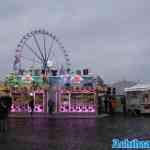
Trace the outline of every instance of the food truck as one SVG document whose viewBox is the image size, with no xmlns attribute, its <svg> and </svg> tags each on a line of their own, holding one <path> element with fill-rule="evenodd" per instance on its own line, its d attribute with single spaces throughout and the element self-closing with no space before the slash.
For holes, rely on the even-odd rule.
<svg viewBox="0 0 150 150">
<path fill-rule="evenodd" d="M 128 112 L 136 113 L 137 115 L 137 113 L 141 114 L 150 113 L 150 84 L 138 84 L 129 88 L 125 88 L 127 103 L 127 108 Z"/>
</svg>

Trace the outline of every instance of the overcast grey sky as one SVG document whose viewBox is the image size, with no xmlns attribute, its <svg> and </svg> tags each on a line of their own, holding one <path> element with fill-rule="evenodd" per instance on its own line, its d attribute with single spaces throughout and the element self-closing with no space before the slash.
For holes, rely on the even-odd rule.
<svg viewBox="0 0 150 150">
<path fill-rule="evenodd" d="M 58 37 L 68 51 L 72 63 L 75 68 L 81 68 L 88 67 L 91 71 L 99 74 L 107 82 L 112 82 L 123 79 L 138 81 L 137 80 L 145 82 L 150 82 L 150 5 L 150 0 L 52 0 L 25 0 L 27 1 L 19 0 L 5 0 L 1 2 L 0 9 L 0 47 L 1 51 L 0 60 L 0 76 L 2 77 L 12 70 L 12 64 L 14 60 L 14 51 L 18 43 L 23 35 L 35 29 L 44 28 L 53 33 Z"/>
</svg>

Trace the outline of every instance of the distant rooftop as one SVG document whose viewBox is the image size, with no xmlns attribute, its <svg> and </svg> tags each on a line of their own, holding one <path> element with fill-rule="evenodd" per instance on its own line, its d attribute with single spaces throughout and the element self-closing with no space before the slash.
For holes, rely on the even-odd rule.
<svg viewBox="0 0 150 150">
<path fill-rule="evenodd" d="M 112 84 L 111 87 L 116 88 L 116 94 L 120 95 L 125 94 L 125 93 L 124 89 L 127 88 L 131 87 L 137 84 L 138 83 L 136 83 L 132 81 L 121 80 L 123 81 L 119 81 Z"/>
<path fill-rule="evenodd" d="M 125 88 L 125 92 L 134 91 L 145 91 L 150 90 L 150 84 L 137 84 L 129 88 Z"/>
</svg>

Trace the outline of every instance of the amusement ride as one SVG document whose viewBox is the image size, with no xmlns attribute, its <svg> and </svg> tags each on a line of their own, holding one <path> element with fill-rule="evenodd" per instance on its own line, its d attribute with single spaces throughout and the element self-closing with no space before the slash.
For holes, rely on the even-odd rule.
<svg viewBox="0 0 150 150">
<path fill-rule="evenodd" d="M 71 68 L 71 65 L 69 56 L 65 48 L 59 40 L 55 35 L 43 29 L 44 30 L 39 29 L 41 30 L 34 30 L 24 35 L 21 39 L 15 51 L 15 58 L 13 67 L 16 74 L 23 74 L 23 71 L 26 69 L 33 69 L 38 68 L 42 70 L 45 72 L 49 70 L 49 67 L 59 70 L 63 67 L 66 70 Z"/>
</svg>

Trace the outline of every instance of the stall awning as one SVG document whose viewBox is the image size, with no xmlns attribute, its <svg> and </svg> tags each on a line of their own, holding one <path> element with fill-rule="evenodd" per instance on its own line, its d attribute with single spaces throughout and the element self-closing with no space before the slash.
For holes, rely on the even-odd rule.
<svg viewBox="0 0 150 150">
<path fill-rule="evenodd" d="M 125 92 L 140 91 L 146 91 L 150 90 L 150 84 L 138 84 L 129 88 L 125 88 L 125 90 L 124 88 Z"/>
</svg>

